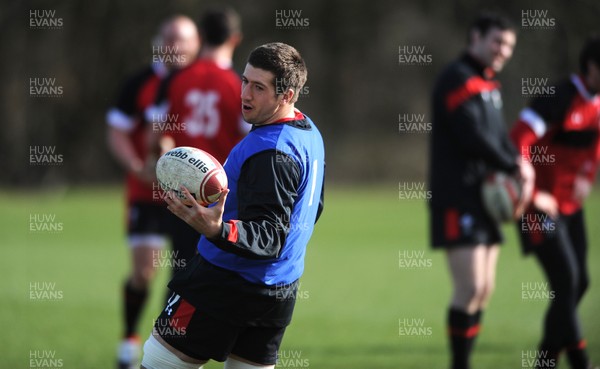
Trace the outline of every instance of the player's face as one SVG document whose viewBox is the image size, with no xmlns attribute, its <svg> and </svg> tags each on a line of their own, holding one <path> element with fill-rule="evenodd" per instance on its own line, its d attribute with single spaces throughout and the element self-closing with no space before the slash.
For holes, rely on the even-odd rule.
<svg viewBox="0 0 600 369">
<path fill-rule="evenodd" d="M 274 83 L 275 77 L 273 73 L 247 64 L 242 76 L 242 92 L 241 96 L 242 104 L 242 114 L 246 122 L 257 125 L 272 123 L 284 117 L 286 113 L 284 106 L 287 104 L 283 99 L 284 94 L 277 95 L 275 90 Z"/>
<path fill-rule="evenodd" d="M 492 28 L 483 36 L 478 32 L 474 32 L 472 42 L 470 49 L 471 53 L 481 62 L 487 67 L 491 68 L 496 72 L 500 72 L 512 56 L 516 41 L 516 34 L 510 30 L 501 30 L 497 28 Z"/>
<path fill-rule="evenodd" d="M 600 92 L 600 66 L 599 66 L 595 63 L 590 61 L 589 63 L 588 61 L 588 68 L 586 78 L 586 82 L 591 89 L 595 92 Z"/>
<path fill-rule="evenodd" d="M 177 68 L 185 67 L 195 60 L 198 53 L 200 44 L 196 26 L 192 21 L 185 18 L 178 18 L 169 24 L 165 25 L 161 33 L 161 37 L 162 45 L 172 58 L 168 59 L 173 62 L 167 64 L 172 67 Z"/>
</svg>

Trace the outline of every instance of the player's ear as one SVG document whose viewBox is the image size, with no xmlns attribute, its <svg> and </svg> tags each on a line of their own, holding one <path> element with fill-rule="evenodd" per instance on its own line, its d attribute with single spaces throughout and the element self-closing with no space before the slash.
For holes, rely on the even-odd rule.
<svg viewBox="0 0 600 369">
<path fill-rule="evenodd" d="M 243 39 L 243 34 L 240 32 L 236 32 L 231 35 L 229 41 L 233 47 L 235 47 L 239 46 L 239 45 Z"/>
<path fill-rule="evenodd" d="M 291 103 L 295 94 L 294 90 L 290 88 L 289 87 L 283 95 L 282 102 L 286 104 L 287 104 Z"/>
<path fill-rule="evenodd" d="M 479 30 L 475 29 L 473 29 L 469 31 L 468 45 L 467 46 L 471 48 L 472 48 L 479 43 L 479 42 L 482 38 L 482 35 Z"/>
</svg>

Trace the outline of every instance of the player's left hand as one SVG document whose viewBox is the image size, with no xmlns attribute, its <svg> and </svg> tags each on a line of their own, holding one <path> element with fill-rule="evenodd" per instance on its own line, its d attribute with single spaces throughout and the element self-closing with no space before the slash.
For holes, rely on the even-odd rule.
<svg viewBox="0 0 600 369">
<path fill-rule="evenodd" d="M 173 191 L 170 191 L 168 196 L 165 197 L 169 210 L 200 233 L 209 238 L 213 238 L 219 235 L 222 229 L 222 218 L 224 211 L 224 207 L 227 195 L 229 190 L 222 194 L 215 205 L 207 208 L 199 204 L 185 186 L 181 186 L 181 191 L 185 196 L 187 200 L 191 205 L 189 206 L 184 204 Z"/>
</svg>

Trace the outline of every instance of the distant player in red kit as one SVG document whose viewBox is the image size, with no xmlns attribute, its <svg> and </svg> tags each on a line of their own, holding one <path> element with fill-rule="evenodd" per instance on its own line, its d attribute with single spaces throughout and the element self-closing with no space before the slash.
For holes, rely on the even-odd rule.
<svg viewBox="0 0 600 369">
<path fill-rule="evenodd" d="M 175 16 L 167 20 L 161 25 L 159 34 L 153 46 L 167 50 L 168 55 L 159 54 L 166 63 L 154 63 L 128 79 L 122 88 L 116 102 L 107 114 L 108 132 L 108 145 L 114 156 L 127 172 L 127 233 L 132 255 L 132 271 L 124 285 L 124 315 L 125 327 L 118 355 L 118 368 L 127 368 L 136 366 L 140 351 L 140 345 L 136 330 L 137 323 L 146 301 L 149 284 L 154 275 L 154 260 L 157 250 L 163 248 L 167 240 L 167 221 L 183 223 L 169 213 L 163 203 L 154 199 L 153 181 L 155 178 L 153 166 L 148 164 L 152 161 L 148 157 L 147 143 L 150 129 L 143 119 L 145 109 L 155 101 L 158 88 L 162 80 L 172 71 L 186 66 L 196 59 L 199 48 L 198 32 L 193 21 L 187 17 Z M 194 254 L 196 247 L 190 247 L 187 253 L 175 249 L 180 244 L 173 241 L 174 255 Z"/>
<path fill-rule="evenodd" d="M 576 309 L 589 283 L 587 264 L 587 242 L 582 203 L 590 192 L 597 170 L 600 153 L 600 44 L 599 37 L 589 39 L 580 54 L 580 73 L 557 85 L 553 96 L 534 98 L 530 105 L 521 112 L 519 120 L 512 130 L 511 136 L 523 157 L 533 165 L 536 174 L 534 195 L 531 206 L 518 223 L 522 247 L 525 253 L 533 252 L 542 266 L 554 295 L 545 318 L 543 337 L 539 347 L 540 357 L 537 368 L 556 368 L 560 352 L 564 350 L 573 369 L 585 369 L 590 366 Z"/>
<path fill-rule="evenodd" d="M 149 109 L 146 114 L 148 119 L 161 114 L 166 114 L 173 120 L 173 124 L 165 125 L 162 133 L 172 138 L 174 146 L 191 146 L 207 151 L 223 164 L 232 148 L 242 139 L 251 126 L 243 121 L 241 113 L 241 78 L 232 68 L 232 57 L 235 49 L 241 41 L 240 18 L 232 9 L 222 10 L 208 11 L 200 21 L 201 45 L 200 57 L 190 66 L 179 71 L 162 83 L 156 105 Z"/>
</svg>

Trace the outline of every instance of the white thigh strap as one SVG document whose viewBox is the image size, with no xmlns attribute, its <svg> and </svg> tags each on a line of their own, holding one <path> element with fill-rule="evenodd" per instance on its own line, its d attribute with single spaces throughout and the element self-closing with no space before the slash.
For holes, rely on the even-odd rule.
<svg viewBox="0 0 600 369">
<path fill-rule="evenodd" d="M 141 365 L 147 369 L 202 369 L 202 367 L 197 364 L 185 362 L 183 361 L 165 347 L 159 342 L 158 342 L 154 336 L 150 335 L 143 348 L 144 353 Z"/>
</svg>

